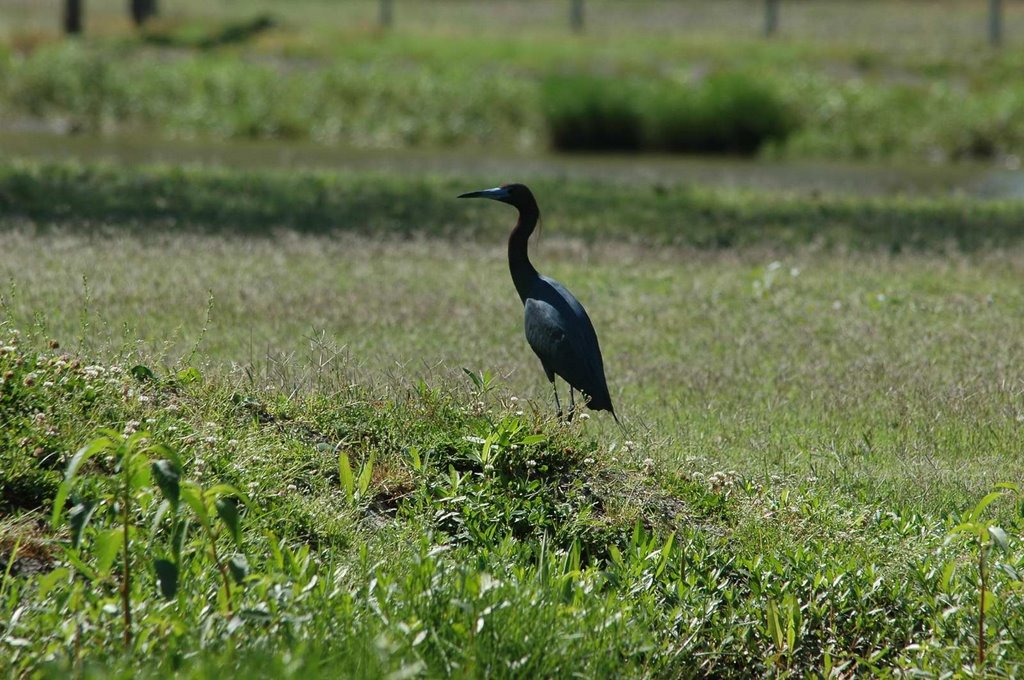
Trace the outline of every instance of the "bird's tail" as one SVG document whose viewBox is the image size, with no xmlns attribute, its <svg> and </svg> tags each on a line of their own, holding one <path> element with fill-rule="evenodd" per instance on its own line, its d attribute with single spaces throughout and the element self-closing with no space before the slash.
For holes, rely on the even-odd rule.
<svg viewBox="0 0 1024 680">
<path fill-rule="evenodd" d="M 611 414 L 616 423 L 622 431 L 624 435 L 628 434 L 625 427 L 618 417 L 613 408 L 609 407 L 608 410 Z"/>
</svg>

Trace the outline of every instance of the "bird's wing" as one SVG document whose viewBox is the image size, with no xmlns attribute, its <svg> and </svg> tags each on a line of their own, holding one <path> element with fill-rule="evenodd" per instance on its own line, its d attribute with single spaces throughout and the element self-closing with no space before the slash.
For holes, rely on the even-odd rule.
<svg viewBox="0 0 1024 680">
<path fill-rule="evenodd" d="M 524 313 L 525 333 L 528 343 L 540 359 L 547 372 L 563 374 L 562 368 L 572 361 L 574 351 L 567 333 L 566 325 L 555 307 L 546 301 L 530 298 L 525 301 Z"/>
<path fill-rule="evenodd" d="M 525 332 L 528 343 L 540 359 L 547 372 L 557 373 L 572 386 L 593 396 L 599 396 L 605 391 L 603 369 L 599 351 L 596 345 L 588 340 L 593 331 L 588 318 L 586 325 L 591 328 L 588 334 L 576 316 L 567 314 L 565 309 L 542 299 L 530 298 L 525 303 Z"/>
</svg>

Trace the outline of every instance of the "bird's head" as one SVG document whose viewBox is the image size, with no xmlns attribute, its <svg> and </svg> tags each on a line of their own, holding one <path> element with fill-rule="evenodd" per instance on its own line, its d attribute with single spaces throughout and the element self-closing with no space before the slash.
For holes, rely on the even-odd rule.
<svg viewBox="0 0 1024 680">
<path fill-rule="evenodd" d="M 505 184 L 495 188 L 461 194 L 458 198 L 487 198 L 509 204 L 524 212 L 540 213 L 532 193 L 528 187 L 522 184 Z"/>
</svg>

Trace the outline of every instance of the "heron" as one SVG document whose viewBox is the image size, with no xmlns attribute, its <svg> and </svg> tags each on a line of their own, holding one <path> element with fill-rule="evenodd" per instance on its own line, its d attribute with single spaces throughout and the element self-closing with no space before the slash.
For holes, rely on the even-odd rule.
<svg viewBox="0 0 1024 680">
<path fill-rule="evenodd" d="M 553 386 L 557 417 L 563 417 L 555 376 L 561 377 L 569 386 L 569 406 L 567 420 L 572 420 L 575 410 L 574 390 L 580 391 L 587 406 L 593 410 L 607 410 L 618 423 L 609 394 L 600 347 L 595 329 L 585 309 L 572 293 L 556 280 L 538 273 L 528 257 L 528 241 L 540 219 L 539 207 L 530 189 L 522 184 L 505 184 L 495 188 L 461 194 L 458 198 L 487 198 L 508 204 L 518 209 L 518 220 L 509 237 L 508 246 L 509 267 L 515 288 L 524 306 L 524 323 L 526 339 L 540 361 L 547 377 Z"/>
</svg>

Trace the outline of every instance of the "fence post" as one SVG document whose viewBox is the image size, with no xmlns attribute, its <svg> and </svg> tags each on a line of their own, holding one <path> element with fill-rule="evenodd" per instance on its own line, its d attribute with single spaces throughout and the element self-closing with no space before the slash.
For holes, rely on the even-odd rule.
<svg viewBox="0 0 1024 680">
<path fill-rule="evenodd" d="M 83 13 L 82 0 L 65 0 L 64 6 L 63 23 L 65 32 L 70 35 L 76 35 L 82 33 Z"/>
<path fill-rule="evenodd" d="M 777 32 L 778 24 L 778 8 L 779 0 L 765 0 L 764 33 L 765 37 L 771 37 Z"/>
<path fill-rule="evenodd" d="M 393 4 L 392 0 L 380 0 L 380 4 L 379 21 L 381 26 L 385 28 L 390 28 L 393 23 Z"/>
<path fill-rule="evenodd" d="M 993 46 L 998 46 L 1002 44 L 1003 30 L 1003 5 L 1002 0 L 989 0 L 989 43 Z"/>
<path fill-rule="evenodd" d="M 570 25 L 572 30 L 578 33 L 583 31 L 584 25 L 584 0 L 571 0 L 570 15 Z"/>
</svg>

